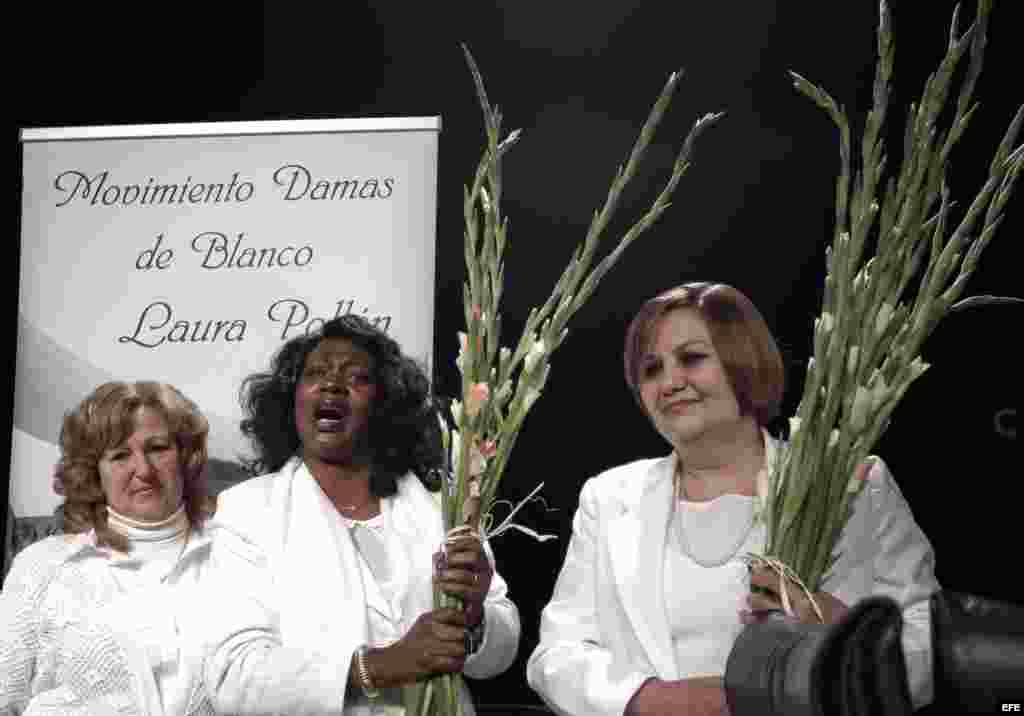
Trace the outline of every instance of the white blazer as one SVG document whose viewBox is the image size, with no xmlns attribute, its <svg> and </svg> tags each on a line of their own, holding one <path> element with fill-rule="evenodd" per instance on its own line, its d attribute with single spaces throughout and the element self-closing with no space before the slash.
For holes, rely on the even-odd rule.
<svg viewBox="0 0 1024 716">
<path fill-rule="evenodd" d="M 214 567 L 221 580 L 221 594 L 209 594 L 217 606 L 208 610 L 206 678 L 217 710 L 234 714 L 372 714 L 366 699 L 345 703 L 345 691 L 353 652 L 368 640 L 367 601 L 380 597 L 374 584 L 364 584 L 358 553 L 346 527 L 302 461 L 295 457 L 278 473 L 252 478 L 220 494 L 215 518 L 211 522 Z M 391 521 L 407 551 L 412 574 L 406 575 L 410 601 L 416 607 L 401 619 L 406 630 L 419 614 L 432 610 L 432 556 L 445 536 L 438 502 L 411 473 L 399 479 L 397 495 L 390 499 Z M 506 582 L 495 573 L 485 605 L 485 638 L 477 653 L 466 659 L 465 675 L 484 679 L 505 671 L 515 658 L 520 632 L 519 612 L 508 598 Z M 467 692 L 463 694 L 464 714 L 474 714 Z"/>
<path fill-rule="evenodd" d="M 663 458 L 640 460 L 608 470 L 584 483 L 568 551 L 551 600 L 542 612 L 539 643 L 526 665 L 529 684 L 556 713 L 577 716 L 620 716 L 634 694 L 647 678 L 680 679 L 664 602 L 663 569 L 672 498 L 675 454 Z M 882 460 L 876 460 L 837 546 L 839 557 L 821 587 L 851 605 L 865 596 L 881 594 L 891 596 L 904 606 L 905 627 L 903 640 L 911 692 L 918 705 L 931 699 L 930 623 L 929 596 L 939 587 L 934 576 L 934 554 Z"/>
</svg>

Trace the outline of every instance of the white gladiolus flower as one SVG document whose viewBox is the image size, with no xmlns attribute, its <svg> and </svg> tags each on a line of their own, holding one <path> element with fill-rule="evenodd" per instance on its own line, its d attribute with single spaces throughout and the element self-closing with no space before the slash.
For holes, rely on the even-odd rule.
<svg viewBox="0 0 1024 716">
<path fill-rule="evenodd" d="M 839 440 L 840 434 L 838 429 L 833 429 L 830 434 L 828 444 L 828 448 L 831 449 L 837 445 Z"/>
</svg>

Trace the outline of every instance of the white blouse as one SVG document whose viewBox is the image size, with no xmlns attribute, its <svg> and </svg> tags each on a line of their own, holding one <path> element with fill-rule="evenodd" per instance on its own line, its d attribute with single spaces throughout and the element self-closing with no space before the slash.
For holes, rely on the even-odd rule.
<svg viewBox="0 0 1024 716">
<path fill-rule="evenodd" d="M 680 678 L 723 675 L 732 644 L 744 627 L 738 615 L 750 590 L 747 566 L 741 558 L 747 552 L 759 552 L 763 547 L 766 532 L 763 522 L 752 528 L 754 498 L 735 494 L 725 494 L 706 502 L 680 501 L 669 522 L 664 561 L 664 594 L 665 606 Z"/>
<path fill-rule="evenodd" d="M 381 513 L 367 520 L 353 520 L 339 514 L 339 519 L 348 529 L 359 557 L 362 579 L 367 596 L 366 610 L 368 646 L 383 647 L 398 641 L 411 626 L 418 614 L 408 588 L 411 565 L 398 533 L 393 528 L 391 498 L 382 498 L 380 502 Z M 375 712 L 402 713 L 403 697 L 401 688 L 384 688 L 374 702 Z"/>
</svg>

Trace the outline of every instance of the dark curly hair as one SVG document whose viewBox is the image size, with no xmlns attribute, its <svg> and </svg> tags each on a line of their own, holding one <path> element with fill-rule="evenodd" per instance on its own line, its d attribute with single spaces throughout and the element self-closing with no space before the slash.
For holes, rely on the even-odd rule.
<svg viewBox="0 0 1024 716">
<path fill-rule="evenodd" d="M 299 452 L 301 443 L 294 416 L 295 394 L 308 356 L 324 338 L 343 338 L 369 353 L 373 359 L 377 389 L 369 419 L 372 460 L 370 490 L 374 496 L 385 497 L 397 493 L 397 479 L 411 470 L 429 490 L 440 488 L 439 476 L 445 465 L 437 405 L 431 396 L 429 380 L 424 371 L 415 361 L 403 354 L 397 342 L 369 321 L 357 315 L 347 314 L 327 321 L 317 331 L 297 336 L 284 344 L 272 358 L 269 372 L 250 375 L 242 383 L 240 397 L 245 417 L 241 423 L 241 431 L 252 442 L 257 458 L 241 461 L 251 474 L 275 472 Z"/>
<path fill-rule="evenodd" d="M 215 509 L 215 504 L 206 492 L 203 472 L 207 462 L 208 421 L 195 404 L 170 384 L 150 381 L 133 382 L 108 382 L 98 387 L 73 410 L 64 415 L 60 436 L 61 460 L 57 467 L 54 486 L 66 497 L 60 508 L 62 532 L 79 533 L 94 529 L 98 545 L 106 545 L 124 552 L 130 551 L 130 542 L 107 525 L 107 500 L 102 488 L 98 464 L 105 452 L 127 440 L 136 429 L 135 414 L 140 407 L 152 408 L 164 418 L 178 447 L 185 508 L 191 524 L 198 527 Z"/>
</svg>

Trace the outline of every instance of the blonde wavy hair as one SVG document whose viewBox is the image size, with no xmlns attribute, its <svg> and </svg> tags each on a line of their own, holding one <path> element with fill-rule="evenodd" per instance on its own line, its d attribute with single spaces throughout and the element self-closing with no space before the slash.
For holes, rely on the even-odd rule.
<svg viewBox="0 0 1024 716">
<path fill-rule="evenodd" d="M 55 489 L 66 498 L 61 507 L 62 530 L 66 533 L 81 533 L 94 529 L 98 543 L 125 552 L 130 551 L 130 543 L 122 536 L 108 527 L 107 520 L 107 500 L 103 491 L 98 464 L 106 452 L 127 440 L 136 429 L 135 414 L 140 407 L 150 408 L 162 416 L 175 440 L 179 454 L 185 509 L 191 525 L 197 527 L 214 512 L 216 502 L 206 493 L 203 475 L 207 460 L 208 421 L 195 404 L 170 384 L 149 381 L 133 382 L 108 382 L 98 387 L 73 410 L 65 415 L 60 434 L 61 458 L 55 478 Z"/>
</svg>

